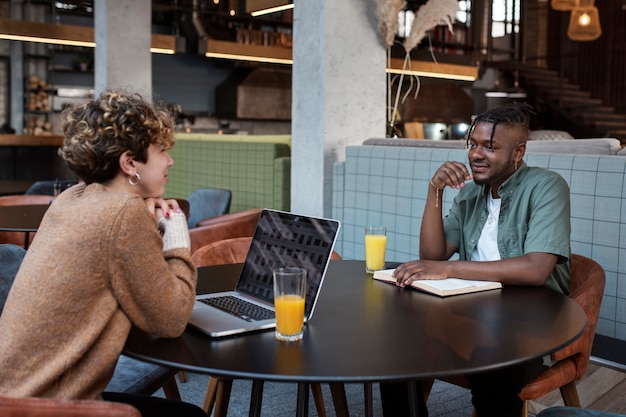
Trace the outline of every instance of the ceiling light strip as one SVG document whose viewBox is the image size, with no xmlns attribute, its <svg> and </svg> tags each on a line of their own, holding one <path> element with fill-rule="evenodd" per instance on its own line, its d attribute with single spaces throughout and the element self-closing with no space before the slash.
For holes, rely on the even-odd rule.
<svg viewBox="0 0 626 417">
<path fill-rule="evenodd" d="M 95 47 L 94 35 L 94 31 L 91 27 L 43 23 L 0 18 L 0 39 L 18 41 L 42 43 L 83 47 Z M 149 51 L 156 53 L 175 54 L 175 36 L 171 35 L 153 34 L 151 40 L 152 46 Z"/>
<path fill-rule="evenodd" d="M 223 41 L 208 39 L 206 45 L 206 49 L 205 56 L 212 58 L 230 59 L 257 62 L 287 64 L 289 65 L 293 63 L 292 53 L 292 49 L 278 46 L 270 46 L 243 44 L 234 42 Z"/>
<path fill-rule="evenodd" d="M 293 9 L 294 5 L 292 4 L 285 4 L 287 5 L 283 5 L 266 9 L 256 11 L 249 13 L 252 15 L 251 16 L 255 17 L 264 15 L 278 12 L 283 11 L 290 9 Z"/>
<path fill-rule="evenodd" d="M 56 39 L 43 37 L 29 36 L 15 35 L 0 33 L 0 39 L 19 41 L 30 42 L 44 43 L 60 45 L 64 45 L 86 47 L 95 47 L 95 42 L 72 40 L 60 39 Z"/>
<path fill-rule="evenodd" d="M 391 58 L 390 63 L 390 67 L 386 69 L 388 73 L 411 75 L 433 78 L 435 78 L 464 81 L 475 81 L 478 77 L 478 67 L 474 66 L 431 62 L 427 61 L 420 61 L 412 60 L 409 66 L 404 68 L 404 59 Z"/>
</svg>

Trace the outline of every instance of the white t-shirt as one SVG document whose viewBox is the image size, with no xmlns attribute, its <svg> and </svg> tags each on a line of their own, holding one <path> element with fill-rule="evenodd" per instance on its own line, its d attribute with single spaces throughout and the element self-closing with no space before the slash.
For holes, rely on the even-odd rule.
<svg viewBox="0 0 626 417">
<path fill-rule="evenodd" d="M 489 214 L 484 226 L 477 244 L 471 256 L 471 261 L 490 261 L 501 260 L 497 243 L 499 215 L 501 204 L 501 198 L 494 199 L 489 192 L 488 201 L 488 208 Z"/>
</svg>

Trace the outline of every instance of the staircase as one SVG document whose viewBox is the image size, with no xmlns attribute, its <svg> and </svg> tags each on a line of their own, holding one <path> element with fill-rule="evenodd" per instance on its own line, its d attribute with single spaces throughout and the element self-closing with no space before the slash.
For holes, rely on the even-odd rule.
<svg viewBox="0 0 626 417">
<path fill-rule="evenodd" d="M 529 102 L 534 101 L 535 107 L 547 111 L 547 117 L 544 121 L 544 129 L 555 128 L 568 131 L 577 138 L 588 137 L 616 137 L 626 146 L 626 115 L 617 113 L 614 107 L 604 105 L 602 100 L 592 97 L 591 93 L 582 89 L 579 85 L 573 84 L 553 70 L 543 67 L 517 63 L 508 63 L 504 65 L 499 63 L 497 67 L 506 70 L 517 70 L 520 84 L 527 92 L 529 96 Z"/>
</svg>

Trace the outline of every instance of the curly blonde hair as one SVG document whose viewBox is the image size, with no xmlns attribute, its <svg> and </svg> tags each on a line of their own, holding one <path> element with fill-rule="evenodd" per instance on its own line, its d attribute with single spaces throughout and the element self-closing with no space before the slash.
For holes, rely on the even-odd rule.
<svg viewBox="0 0 626 417">
<path fill-rule="evenodd" d="M 63 111 L 64 122 L 63 127 L 64 138 L 63 145 L 59 150 L 59 154 L 78 177 L 86 183 L 102 183 L 115 177 L 119 170 L 119 157 L 126 151 L 138 162 L 147 162 L 148 146 L 154 144 L 163 149 L 170 149 L 174 144 L 174 120 L 170 112 L 164 107 L 152 104 L 145 100 L 138 94 L 126 94 L 122 92 L 107 91 L 103 93 L 97 98 L 82 104 L 69 107 Z"/>
</svg>

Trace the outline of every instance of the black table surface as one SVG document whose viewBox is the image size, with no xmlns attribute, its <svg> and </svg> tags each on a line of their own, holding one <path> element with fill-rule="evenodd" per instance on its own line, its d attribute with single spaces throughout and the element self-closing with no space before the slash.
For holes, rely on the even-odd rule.
<svg viewBox="0 0 626 417">
<path fill-rule="evenodd" d="M 180 337 L 171 339 L 153 337 L 135 328 L 131 331 L 125 347 L 125 353 L 139 359 L 192 371 L 239 378 L 299 382 L 341 382 L 392 381 L 435 378 L 498 369 L 544 356 L 570 343 L 580 335 L 586 325 L 586 317 L 581 307 L 569 298 L 544 288 L 532 287 L 511 287 L 479 293 L 441 298 L 411 289 L 401 289 L 391 284 L 376 281 L 366 274 L 364 261 L 331 261 L 313 317 L 306 325 L 302 342 L 288 343 L 275 341 L 274 330 L 227 338 L 211 338 L 190 327 Z M 234 288 L 241 265 L 226 265 L 199 268 L 198 294 Z"/>
<path fill-rule="evenodd" d="M 38 229 L 42 219 L 50 204 L 43 204 L 39 205 L 35 204 L 33 205 L 14 205 L 0 206 L 0 230 L 5 231 L 11 231 L 34 232 Z"/>
</svg>

